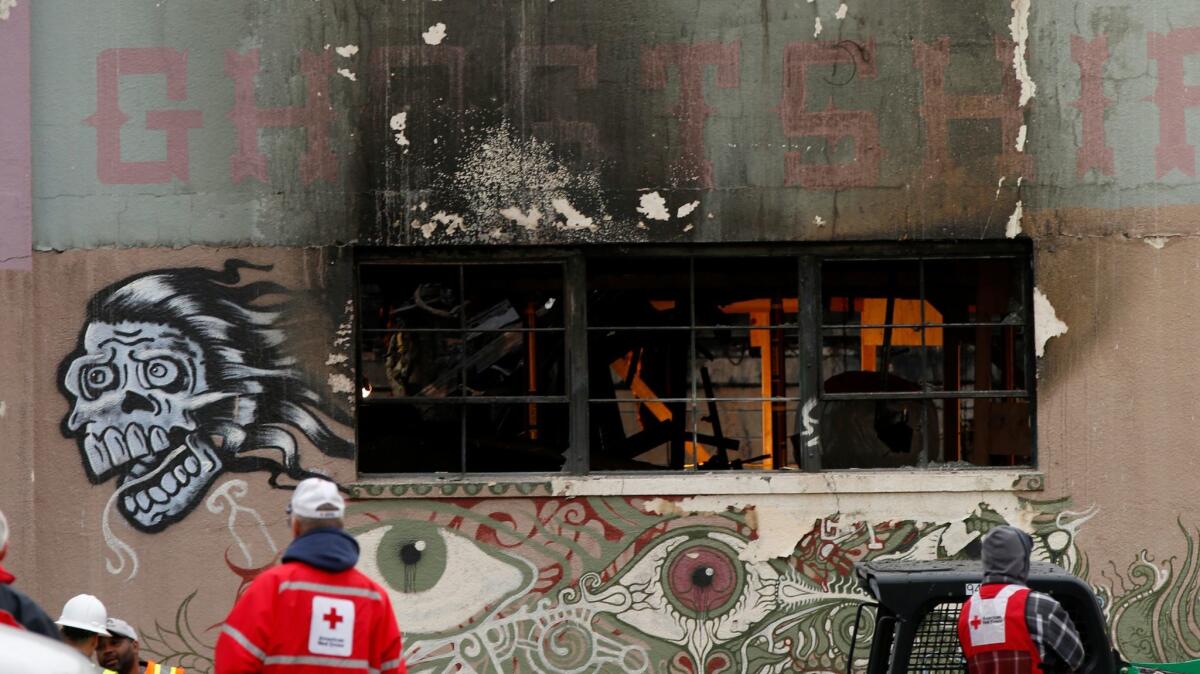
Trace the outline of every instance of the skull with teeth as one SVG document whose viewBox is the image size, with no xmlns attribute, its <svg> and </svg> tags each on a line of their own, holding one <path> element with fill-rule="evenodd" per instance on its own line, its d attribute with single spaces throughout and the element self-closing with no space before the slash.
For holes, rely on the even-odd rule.
<svg viewBox="0 0 1200 674">
<path fill-rule="evenodd" d="M 270 470 L 272 486 L 283 472 L 296 479 L 309 475 L 298 464 L 293 428 L 328 455 L 350 456 L 350 445 L 330 431 L 310 409 L 320 400 L 304 383 L 291 358 L 282 352 L 283 335 L 277 326 L 285 303 L 262 304 L 262 296 L 286 294 L 285 288 L 268 282 L 240 284 L 240 270 L 252 265 L 232 259 L 221 272 L 198 268 L 153 271 L 126 279 L 99 292 L 89 304 L 89 314 L 75 351 L 61 363 L 59 380 L 72 406 L 62 425 L 63 434 L 77 441 L 89 480 L 96 484 L 118 478 L 118 507 L 132 525 L 144 531 L 158 531 L 183 518 L 199 501 L 217 476 L 226 470 Z M 281 461 L 246 452 L 267 448 L 281 452 Z"/>
</svg>

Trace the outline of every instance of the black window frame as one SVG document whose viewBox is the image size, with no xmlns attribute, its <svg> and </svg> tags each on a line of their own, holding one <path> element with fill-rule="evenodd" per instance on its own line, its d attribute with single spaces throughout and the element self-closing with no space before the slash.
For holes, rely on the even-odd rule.
<svg viewBox="0 0 1200 674">
<path fill-rule="evenodd" d="M 590 475 L 594 477 L 712 475 L 729 471 L 721 470 L 675 469 L 626 471 L 589 470 L 590 404 L 586 265 L 589 258 L 624 256 L 647 258 L 782 257 L 798 259 L 799 397 L 800 401 L 890 397 L 898 399 L 923 399 L 1020 397 L 1029 400 L 1030 465 L 988 467 L 980 464 L 971 468 L 985 470 L 1038 468 L 1037 384 L 1033 329 L 1034 258 L 1031 241 L 1019 239 L 1002 241 L 838 242 L 725 243 L 589 245 L 570 247 L 534 246 L 434 246 L 415 248 L 355 247 L 353 261 L 353 353 L 356 382 L 354 415 L 364 403 L 357 384 L 362 381 L 360 272 L 363 264 L 432 265 L 558 263 L 563 269 L 566 380 L 564 397 L 568 412 L 569 442 L 561 472 L 362 473 L 358 468 L 361 451 L 356 451 L 356 472 L 361 478 L 417 480 L 472 479 L 482 478 L 514 481 Z M 826 394 L 822 385 L 822 262 L 964 259 L 1013 258 L 1022 274 L 1021 293 L 1022 325 L 1027 327 L 1023 352 L 1026 377 L 1026 390 L 969 392 L 925 392 L 909 394 Z M 799 452 L 799 470 L 762 469 L 761 474 L 840 472 L 845 469 L 822 469 L 819 446 Z M 796 408 L 796 443 L 802 446 L 802 411 Z M 361 447 L 359 423 L 355 422 L 356 447 Z M 901 469 L 923 471 L 923 466 Z M 504 400 L 521 402 L 523 397 Z"/>
</svg>

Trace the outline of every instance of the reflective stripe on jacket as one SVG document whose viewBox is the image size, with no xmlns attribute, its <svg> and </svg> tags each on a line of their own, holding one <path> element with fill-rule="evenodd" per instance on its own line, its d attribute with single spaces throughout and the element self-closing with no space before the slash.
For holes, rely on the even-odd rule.
<svg viewBox="0 0 1200 674">
<path fill-rule="evenodd" d="M 1030 632 L 1026 616 L 1026 605 L 1030 591 L 1026 586 L 1011 584 L 986 584 L 963 604 L 958 621 L 958 633 L 970 674 L 1037 674 L 1041 669 L 1039 652 Z"/>
<path fill-rule="evenodd" d="M 326 571 L 293 560 L 276 566 L 257 577 L 237 602 L 224 624 L 216 645 L 214 674 L 280 673 L 301 674 L 336 671 L 340 674 L 407 674 L 401 655 L 401 639 L 388 594 L 365 575 L 352 568 L 337 572 Z"/>
<path fill-rule="evenodd" d="M 164 667 L 160 664 L 153 661 L 147 661 L 142 674 L 186 674 L 185 669 L 177 667 Z"/>
</svg>

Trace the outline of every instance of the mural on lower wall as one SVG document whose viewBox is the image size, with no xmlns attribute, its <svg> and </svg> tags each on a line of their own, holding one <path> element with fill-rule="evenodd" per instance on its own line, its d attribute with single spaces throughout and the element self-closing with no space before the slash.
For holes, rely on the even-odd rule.
<svg viewBox="0 0 1200 674">
<path fill-rule="evenodd" d="M 1200 529 L 1190 529 L 1177 523 L 1187 547 L 1183 559 L 1173 557 L 1157 560 L 1149 549 L 1142 549 L 1134 561 L 1122 571 L 1113 565 L 1094 574 L 1090 579 L 1104 603 L 1114 639 L 1125 657 L 1133 662 L 1164 662 L 1200 659 Z"/>
<path fill-rule="evenodd" d="M 111 537 L 106 515 L 114 505 L 138 531 L 157 532 L 181 520 L 198 505 L 216 478 L 224 472 L 269 471 L 272 487 L 282 474 L 298 480 L 310 474 L 300 463 L 297 442 L 303 437 L 328 456 L 351 458 L 353 445 L 330 430 L 323 418 L 344 422 L 307 383 L 302 370 L 288 349 L 289 289 L 270 281 L 243 282 L 243 271 L 268 271 L 272 268 L 229 259 L 219 271 L 197 267 L 154 270 L 130 276 L 99 291 L 91 298 L 75 350 L 61 361 L 57 378 L 71 408 L 60 425 L 63 435 L 77 442 L 87 479 L 97 485 L 116 478 L 117 486 L 105 514 L 104 530 Z"/>
<path fill-rule="evenodd" d="M 1034 533 L 1037 557 L 1087 576 L 1088 566 L 1075 541 L 1079 530 L 1096 512 L 1072 510 L 1069 500 L 1035 501 L 1006 496 L 1007 504 L 963 501 L 959 514 L 932 522 L 805 511 L 799 521 L 807 522 L 791 557 L 761 561 L 745 560 L 748 544 L 760 535 L 754 508 L 704 514 L 661 515 L 649 512 L 650 500 L 626 497 L 564 499 L 528 498 L 358 501 L 348 518 L 362 551 L 359 568 L 386 585 L 404 631 L 410 672 L 423 673 L 671 672 L 681 674 L 724 672 L 843 671 L 857 605 L 864 601 L 850 574 L 854 561 L 881 558 L 976 558 L 981 535 L 994 526 L 1010 522 Z M 190 623 L 190 597 L 172 619 L 139 626 L 146 638 L 143 650 L 202 672 L 211 667 L 208 657 L 216 632 Z M 866 632 L 857 651 L 865 658 Z"/>
</svg>

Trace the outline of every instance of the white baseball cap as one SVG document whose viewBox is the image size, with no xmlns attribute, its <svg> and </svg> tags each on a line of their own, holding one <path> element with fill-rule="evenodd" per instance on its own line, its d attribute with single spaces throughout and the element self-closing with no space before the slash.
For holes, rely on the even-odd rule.
<svg viewBox="0 0 1200 674">
<path fill-rule="evenodd" d="M 301 517 L 313 519 L 339 519 L 343 517 L 345 512 L 345 502 L 335 483 L 326 479 L 318 477 L 311 477 L 300 482 L 293 493 L 289 507 L 287 512 Z"/>
<path fill-rule="evenodd" d="M 127 622 L 117 618 L 110 617 L 106 622 L 106 627 L 111 636 L 124 637 L 134 641 L 139 640 L 136 630 Z"/>
<path fill-rule="evenodd" d="M 98 598 L 92 595 L 80 594 L 68 600 L 64 606 L 60 618 L 54 622 L 59 626 L 74 628 L 104 636 L 112 636 L 105 627 L 108 620 L 106 608 Z"/>
</svg>

